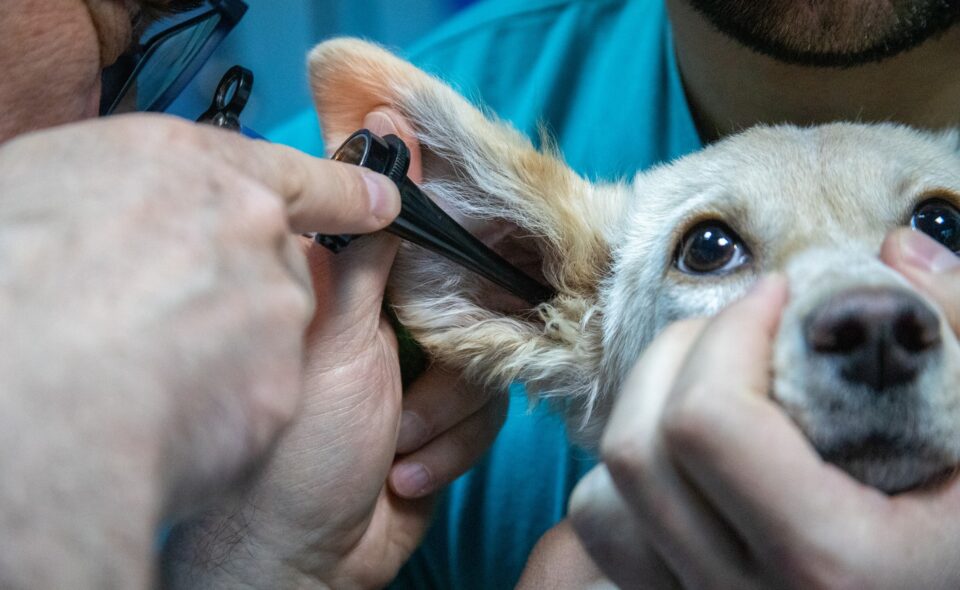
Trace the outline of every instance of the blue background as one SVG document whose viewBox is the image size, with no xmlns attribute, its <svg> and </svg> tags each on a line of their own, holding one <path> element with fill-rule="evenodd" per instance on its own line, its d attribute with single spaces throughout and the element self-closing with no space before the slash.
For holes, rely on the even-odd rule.
<svg viewBox="0 0 960 590">
<path fill-rule="evenodd" d="M 247 0 L 249 10 L 238 26 L 226 39 L 197 77 L 168 111 L 193 120 L 209 106 L 216 84 L 225 71 L 237 63 L 254 71 L 255 81 L 252 97 L 242 117 L 243 124 L 264 134 L 311 104 L 305 76 L 305 57 L 310 48 L 325 38 L 345 35 L 365 37 L 395 49 L 402 49 L 475 0 Z"/>
</svg>

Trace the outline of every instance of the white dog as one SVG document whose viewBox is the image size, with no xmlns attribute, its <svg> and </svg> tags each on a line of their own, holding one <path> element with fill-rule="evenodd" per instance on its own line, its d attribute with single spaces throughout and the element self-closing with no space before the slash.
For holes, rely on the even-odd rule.
<svg viewBox="0 0 960 590">
<path fill-rule="evenodd" d="M 789 126 L 754 128 L 673 163 L 638 175 L 630 184 L 591 184 L 576 175 L 554 153 L 536 151 L 523 135 L 487 117 L 439 81 L 376 46 L 353 40 L 336 40 L 319 45 L 309 58 L 312 84 L 328 146 L 337 147 L 371 109 L 387 104 L 409 119 L 423 148 L 424 190 L 464 219 L 493 219 L 519 226 L 542 257 L 542 276 L 559 294 L 536 309 L 507 314 L 484 305 L 487 282 L 420 248 L 404 245 L 391 278 L 389 296 L 399 317 L 434 358 L 466 370 L 471 378 L 499 388 L 521 379 L 532 393 L 561 400 L 582 440 L 595 443 L 616 391 L 643 350 L 667 324 L 680 318 L 712 314 L 742 294 L 763 273 L 780 269 L 789 277 L 791 297 L 776 341 L 773 396 L 801 427 L 821 454 L 863 481 L 890 493 L 916 486 L 960 464 L 960 346 L 940 311 L 876 257 L 883 237 L 892 227 L 913 223 L 956 250 L 960 247 L 960 162 L 957 134 L 932 135 L 893 125 L 835 124 L 803 129 Z"/>
</svg>

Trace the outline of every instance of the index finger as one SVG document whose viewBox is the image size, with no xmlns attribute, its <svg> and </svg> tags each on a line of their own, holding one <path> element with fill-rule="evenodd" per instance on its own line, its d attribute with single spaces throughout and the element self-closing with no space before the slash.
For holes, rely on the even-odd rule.
<svg viewBox="0 0 960 590">
<path fill-rule="evenodd" d="M 316 232 L 325 233 L 368 233 L 386 227 L 400 213 L 400 198 L 396 185 L 385 176 L 361 167 L 328 159 L 314 157 L 287 146 L 247 138 L 235 133 L 209 126 L 165 121 L 166 125 L 173 125 L 174 138 L 190 144 L 215 160 L 226 164 L 242 176 L 260 183 L 284 201 L 291 229 L 298 233 Z M 143 132 L 143 123 L 138 123 L 138 131 Z"/>
</svg>

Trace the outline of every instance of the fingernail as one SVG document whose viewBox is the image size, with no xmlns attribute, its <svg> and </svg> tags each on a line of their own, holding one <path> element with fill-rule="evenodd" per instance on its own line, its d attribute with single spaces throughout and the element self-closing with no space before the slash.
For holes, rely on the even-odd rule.
<svg viewBox="0 0 960 590">
<path fill-rule="evenodd" d="M 415 463 L 410 464 L 401 464 L 394 468 L 391 480 L 395 492 L 403 497 L 412 498 L 423 496 L 430 492 L 430 487 L 432 479 L 428 471 L 421 464 Z"/>
<path fill-rule="evenodd" d="M 402 454 L 410 452 L 419 448 L 426 437 L 428 431 L 427 426 L 423 419 L 417 414 L 411 411 L 402 411 L 397 444 L 397 452 Z"/>
<path fill-rule="evenodd" d="M 955 254 L 922 232 L 914 230 L 902 232 L 899 239 L 899 245 L 901 249 L 904 261 L 911 265 L 931 273 L 937 274 L 954 270 L 960 267 L 960 258 Z"/>
<path fill-rule="evenodd" d="M 385 176 L 365 169 L 361 169 L 362 178 L 366 186 L 370 202 L 370 209 L 373 216 L 382 223 L 391 222 L 400 212 L 400 199 L 398 190 L 391 180 Z"/>
</svg>

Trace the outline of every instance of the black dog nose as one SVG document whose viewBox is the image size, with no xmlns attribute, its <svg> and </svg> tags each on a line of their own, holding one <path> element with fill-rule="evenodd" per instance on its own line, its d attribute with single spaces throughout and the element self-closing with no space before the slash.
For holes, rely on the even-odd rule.
<svg viewBox="0 0 960 590">
<path fill-rule="evenodd" d="M 913 381 L 932 352 L 939 349 L 941 337 L 938 317 L 921 299 L 905 291 L 891 288 L 860 288 L 841 293 L 831 298 L 811 313 L 806 320 L 805 333 L 808 348 L 814 354 L 826 356 L 836 363 L 841 376 L 848 382 L 866 385 L 877 392 Z"/>
</svg>

